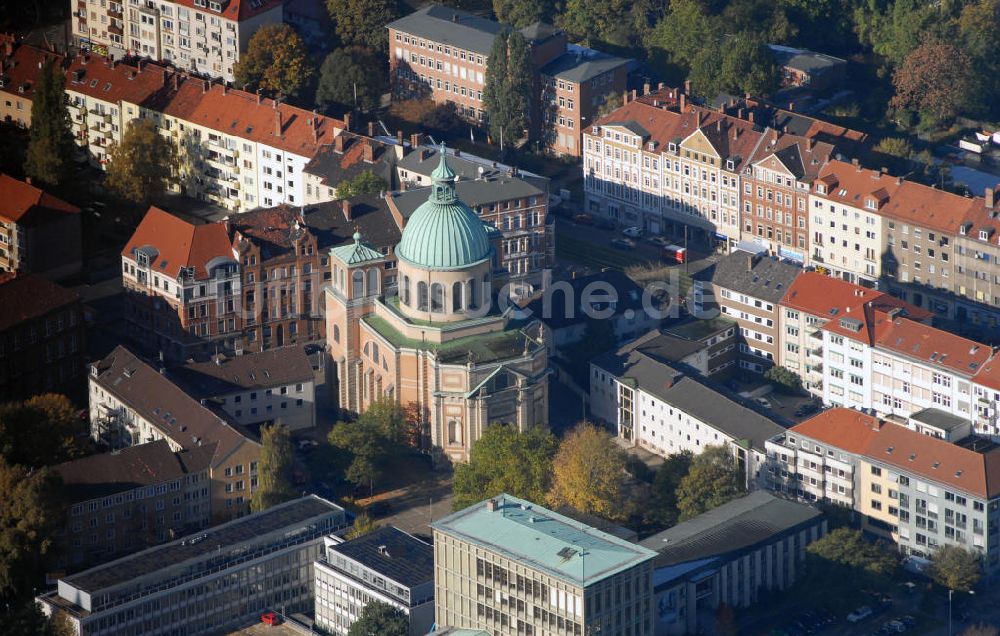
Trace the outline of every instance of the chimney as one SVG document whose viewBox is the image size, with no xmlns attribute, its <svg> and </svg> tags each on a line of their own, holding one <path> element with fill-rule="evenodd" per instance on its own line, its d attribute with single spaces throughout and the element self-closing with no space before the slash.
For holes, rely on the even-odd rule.
<svg viewBox="0 0 1000 636">
<path fill-rule="evenodd" d="M 173 88 L 176 92 L 179 88 L 179 75 L 175 73 L 172 77 L 173 81 Z"/>
<path fill-rule="evenodd" d="M 260 105 L 261 103 L 262 98 L 260 89 L 257 89 L 256 94 L 256 101 L 257 105 Z"/>
<path fill-rule="evenodd" d="M 897 176 L 896 179 L 896 184 L 898 185 L 902 185 L 903 181 L 903 177 L 901 176 Z"/>
<path fill-rule="evenodd" d="M 319 120 L 317 116 L 312 119 L 312 125 L 311 125 L 314 143 L 318 143 L 319 131 Z"/>
<path fill-rule="evenodd" d="M 753 255 L 749 254 L 748 253 L 746 258 L 747 266 L 747 271 L 752 271 L 753 263 Z"/>
<path fill-rule="evenodd" d="M 679 111 L 682 115 L 686 110 L 687 103 L 686 102 L 686 94 L 682 93 L 679 97 Z"/>
<path fill-rule="evenodd" d="M 716 123 L 716 130 L 717 132 L 721 132 L 722 128 L 722 119 L 718 119 Z"/>
<path fill-rule="evenodd" d="M 496 498 L 492 498 L 486 501 L 486 507 L 487 511 L 492 512 L 496 512 L 499 507 L 499 503 Z"/>
<path fill-rule="evenodd" d="M 227 95 L 228 89 L 228 87 L 226 83 L 224 81 L 221 85 L 222 89 L 222 93 L 223 95 Z"/>
<path fill-rule="evenodd" d="M 418 152 L 418 160 L 419 162 L 423 162 L 427 157 L 428 152 L 427 149 L 421 148 L 420 148 Z"/>
<path fill-rule="evenodd" d="M 350 113 L 345 113 L 343 117 L 344 126 L 344 130 L 349 131 L 350 131 L 351 127 L 350 126 L 350 117 L 351 119 Z"/>
<path fill-rule="evenodd" d="M 283 136 L 283 122 L 282 113 L 280 109 L 275 109 L 275 124 L 276 126 L 275 131 L 275 135 L 279 138 Z"/>
<path fill-rule="evenodd" d="M 26 176 L 25 179 L 25 183 L 29 184 L 27 185 L 32 185 L 32 179 L 30 176 Z"/>
<path fill-rule="evenodd" d="M 665 84 L 662 82 L 659 82 L 657 86 L 657 90 L 659 91 L 664 89 L 663 88 L 665 87 Z"/>
<path fill-rule="evenodd" d="M 634 88 L 631 92 L 631 100 L 634 101 L 636 100 L 637 96 L 637 92 Z"/>
<path fill-rule="evenodd" d="M 168 74 L 169 76 L 168 69 L 164 68 L 162 70 L 162 74 L 163 84 L 166 85 L 168 80 Z"/>
<path fill-rule="evenodd" d="M 402 145 L 403 143 L 403 134 L 402 130 L 397 130 L 396 135 L 396 140 L 398 145 Z"/>
<path fill-rule="evenodd" d="M 857 158 L 852 158 L 851 160 L 852 166 L 853 164 L 856 168 L 857 167 L 859 166 L 859 162 Z"/>
<path fill-rule="evenodd" d="M 369 120 L 368 125 L 368 136 L 370 137 L 374 137 L 374 122 Z"/>
<path fill-rule="evenodd" d="M 738 140 L 738 138 L 740 134 L 740 128 L 737 126 L 733 126 L 733 139 L 734 141 Z"/>
<path fill-rule="evenodd" d="M 807 138 L 806 141 L 807 147 L 807 151 L 811 151 L 813 150 L 815 145 L 815 141 L 814 138 Z"/>
<path fill-rule="evenodd" d="M 142 73 L 143 61 L 141 59 L 137 61 L 137 69 L 138 73 Z"/>
<path fill-rule="evenodd" d="M 690 80 L 685 80 L 683 86 L 683 94 L 686 95 L 690 95 L 691 91 L 691 84 Z"/>
<path fill-rule="evenodd" d="M 629 100 L 629 94 L 627 90 L 623 92 L 622 97 L 622 101 L 623 105 L 624 105 L 628 104 Z"/>
<path fill-rule="evenodd" d="M 410 137 L 410 144 L 411 150 L 417 148 L 420 144 L 420 133 L 413 133 Z"/>
<path fill-rule="evenodd" d="M 363 154 L 363 161 L 367 163 L 373 163 L 373 147 L 370 142 L 366 142 L 364 145 L 362 150 Z"/>
<path fill-rule="evenodd" d="M 349 200 L 344 199 L 341 201 L 342 205 L 342 211 L 344 215 L 346 221 L 352 221 L 352 206 Z"/>
<path fill-rule="evenodd" d="M 210 84 L 208 80 L 204 80 L 202 83 L 203 90 L 203 94 L 207 93 L 209 89 Z"/>
<path fill-rule="evenodd" d="M 453 13 L 452 18 L 452 20 L 454 23 L 458 23 L 459 19 L 459 17 L 457 13 Z"/>
<path fill-rule="evenodd" d="M 996 202 L 996 194 L 995 189 L 991 187 L 986 187 L 984 193 L 984 201 L 986 209 L 994 209 Z"/>
<path fill-rule="evenodd" d="M 736 117 L 742 121 L 745 117 L 746 113 L 744 109 L 743 108 L 739 108 L 736 112 Z"/>
<path fill-rule="evenodd" d="M 643 84 L 643 95 L 647 95 L 650 94 L 651 90 L 651 86 L 649 82 L 648 81 Z"/>
<path fill-rule="evenodd" d="M 790 102 L 789 101 L 787 110 L 793 112 L 794 112 L 794 102 Z"/>
<path fill-rule="evenodd" d="M 338 135 L 334 140 L 334 148 L 337 153 L 344 153 L 344 135 Z"/>
</svg>

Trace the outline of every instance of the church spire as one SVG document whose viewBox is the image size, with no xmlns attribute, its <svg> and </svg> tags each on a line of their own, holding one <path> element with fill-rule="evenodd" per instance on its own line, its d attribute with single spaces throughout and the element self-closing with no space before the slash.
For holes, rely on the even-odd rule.
<svg viewBox="0 0 1000 636">
<path fill-rule="evenodd" d="M 438 167 L 434 170 L 431 176 L 433 184 L 430 201 L 438 204 L 449 205 L 455 203 L 457 196 L 455 190 L 455 184 L 456 176 L 453 170 L 449 166 L 447 162 L 445 145 L 442 143 L 439 150 L 440 159 Z"/>
</svg>

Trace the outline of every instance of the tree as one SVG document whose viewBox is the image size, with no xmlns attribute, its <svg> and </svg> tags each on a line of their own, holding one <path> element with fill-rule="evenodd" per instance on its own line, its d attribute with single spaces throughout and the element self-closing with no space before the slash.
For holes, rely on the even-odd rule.
<svg viewBox="0 0 1000 636">
<path fill-rule="evenodd" d="M 548 498 L 552 506 L 568 505 L 582 513 L 594 514 L 607 519 L 618 520 L 625 518 L 629 512 L 622 506 L 624 481 L 626 477 L 624 453 L 614 442 L 606 431 L 584 421 L 578 425 L 564 437 L 553 460 L 552 485 Z"/>
<path fill-rule="evenodd" d="M 504 31 L 496 36 L 487 63 L 484 85 L 483 98 L 484 106 L 489 114 L 490 133 L 496 141 L 503 138 L 509 143 L 520 138 L 528 123 L 527 115 L 529 111 L 532 86 L 532 76 L 530 58 L 527 44 L 523 36 L 517 31 Z"/>
<path fill-rule="evenodd" d="M 774 365 L 765 372 L 764 377 L 768 381 L 776 385 L 779 391 L 790 394 L 795 394 L 800 392 L 802 387 L 802 381 L 800 376 L 792 371 L 782 366 Z"/>
<path fill-rule="evenodd" d="M 39 466 L 55 464 L 82 456 L 87 452 L 86 442 L 81 441 L 80 434 L 84 432 L 77 410 L 65 396 L 57 394 L 42 394 L 23 402 L 14 402 L 0 405 L 0 455 L 10 463 L 28 466 Z"/>
<path fill-rule="evenodd" d="M 837 528 L 808 546 L 807 553 L 819 561 L 825 562 L 826 572 L 819 575 L 823 578 L 841 578 L 832 576 L 832 570 L 844 569 L 871 577 L 886 577 L 892 575 L 897 565 L 896 556 L 880 546 L 866 541 L 860 531 L 848 528 Z"/>
<path fill-rule="evenodd" d="M 589 45 L 604 43 L 622 47 L 633 46 L 642 40 L 647 25 L 643 2 L 630 0 L 566 0 L 565 7 L 557 17 L 557 24 L 569 33 L 572 41 L 581 41 Z"/>
<path fill-rule="evenodd" d="M 681 482 L 688 473 L 695 455 L 689 449 L 669 455 L 657 471 L 652 485 L 651 504 L 646 517 L 653 522 L 664 527 L 671 527 L 677 523 L 680 513 L 677 507 L 677 490 Z"/>
<path fill-rule="evenodd" d="M 494 13 L 498 22 L 520 28 L 528 26 L 538 22 L 549 22 L 554 12 L 555 7 L 552 0 L 493 0 L 492 5 Z"/>
<path fill-rule="evenodd" d="M 615 347 L 617 341 L 612 320 L 588 317 L 584 330 L 583 336 L 580 341 L 568 347 L 567 355 L 574 366 L 579 365 L 586 366 L 590 359 Z"/>
<path fill-rule="evenodd" d="M 453 509 L 459 510 L 504 492 L 531 501 L 540 502 L 544 500 L 550 484 L 552 461 L 558 445 L 552 434 L 537 428 L 530 428 L 524 432 L 518 431 L 516 427 L 505 425 L 493 425 L 486 428 L 481 437 L 472 444 L 469 461 L 456 466 L 453 485 L 454 498 Z"/>
<path fill-rule="evenodd" d="M 159 133 L 156 125 L 151 119 L 138 119 L 129 123 L 120 143 L 114 145 L 110 150 L 108 162 L 106 166 L 107 184 L 125 199 L 139 203 L 147 203 L 155 197 L 164 193 L 179 168 L 176 147 Z"/>
<path fill-rule="evenodd" d="M 930 573 L 932 577 L 938 584 L 951 590 L 963 592 L 968 592 L 977 584 L 981 577 L 980 559 L 975 553 L 955 545 L 943 545 L 933 553 Z"/>
<path fill-rule="evenodd" d="M 601 103 L 595 116 L 595 120 L 604 117 L 623 105 L 623 96 L 619 93 L 615 91 L 611 92 L 607 93 Z"/>
<path fill-rule="evenodd" d="M 406 614 L 401 610 L 381 601 L 372 601 L 365 606 L 357 619 L 348 630 L 348 636 L 406 636 L 409 632 L 409 625 Z"/>
<path fill-rule="evenodd" d="M 705 50 L 711 49 L 717 59 L 721 57 L 717 46 L 719 35 L 719 29 L 713 16 L 709 15 L 702 4 L 696 0 L 673 0 L 665 17 L 655 26 L 651 36 L 653 46 L 669 55 L 672 60 L 689 68 L 694 67 L 696 58 Z"/>
<path fill-rule="evenodd" d="M 908 159 L 913 153 L 913 149 L 912 145 L 907 139 L 899 137 L 887 137 L 882 139 L 872 148 L 875 152 L 890 156 L 904 159 Z"/>
<path fill-rule="evenodd" d="M 769 96 L 778 89 L 778 70 L 773 54 L 762 36 L 751 32 L 742 32 L 728 39 L 721 67 L 721 81 L 724 91 L 736 94 L 750 93 L 755 96 Z"/>
<path fill-rule="evenodd" d="M 261 449 L 258 464 L 258 485 L 252 496 L 251 503 L 251 511 L 258 512 L 294 498 L 291 480 L 291 474 L 293 459 L 293 450 L 288 428 L 281 424 L 261 427 Z"/>
<path fill-rule="evenodd" d="M 365 46 L 384 55 L 388 52 L 388 40 L 385 26 L 399 16 L 399 7 L 396 0 L 327 0 L 327 9 L 334 24 L 336 32 L 343 44 Z"/>
<path fill-rule="evenodd" d="M 348 199 L 365 194 L 372 194 L 386 191 L 388 188 L 388 182 L 370 170 L 366 170 L 359 173 L 353 177 L 339 183 L 336 188 L 336 194 L 338 199 Z"/>
<path fill-rule="evenodd" d="M 350 530 L 346 533 L 345 538 L 349 540 L 357 538 L 372 533 L 380 527 L 368 514 L 364 513 L 356 517 Z"/>
<path fill-rule="evenodd" d="M 461 127 L 463 127 L 463 122 L 458 114 L 456 105 L 452 102 L 444 102 L 446 103 L 436 105 L 425 113 L 420 120 L 420 124 L 422 128 L 436 131 L 445 135 L 453 134 Z"/>
<path fill-rule="evenodd" d="M 31 124 L 24 168 L 26 174 L 39 183 L 51 186 L 57 186 L 64 182 L 68 175 L 72 164 L 72 156 L 75 150 L 69 114 L 64 93 L 64 77 L 58 65 L 50 58 L 45 61 L 39 73 L 32 100 L 31 117 Z"/>
<path fill-rule="evenodd" d="M 355 422 L 339 422 L 335 424 L 328 437 L 331 445 L 348 451 L 353 455 L 345 475 L 348 480 L 360 486 L 370 486 L 379 480 L 388 462 L 402 450 L 407 429 L 406 413 L 393 399 L 383 398 L 372 403 L 358 418 Z"/>
<path fill-rule="evenodd" d="M 315 97 L 316 105 L 327 110 L 334 106 L 347 110 L 357 107 L 364 111 L 370 111 L 379 106 L 382 96 L 388 88 L 387 68 L 382 57 L 371 49 L 359 46 L 350 46 L 334 50 L 326 57 L 321 66 L 319 80 Z"/>
<path fill-rule="evenodd" d="M 928 115 L 939 121 L 949 121 L 960 113 L 974 84 L 974 73 L 970 57 L 952 45 L 936 42 L 930 42 L 921 45 L 908 55 L 902 65 L 893 76 L 893 82 L 896 92 L 890 103 L 895 108 L 912 109 Z"/>
<path fill-rule="evenodd" d="M 233 70 L 235 86 L 266 91 L 282 96 L 296 97 L 309 82 L 314 71 L 309 60 L 304 42 L 292 26 L 282 23 L 264 25 L 258 28 L 249 41 L 246 53 L 242 54 Z"/>
<path fill-rule="evenodd" d="M 55 533 L 64 523 L 64 508 L 60 495 L 61 482 L 58 477 L 47 468 L 29 470 L 24 467 L 10 464 L 0 458 L 0 490 L 4 498 L 4 505 L 0 506 L 0 597 L 14 598 L 31 589 L 42 577 L 53 551 Z"/>
<path fill-rule="evenodd" d="M 681 520 L 689 519 L 739 497 L 744 491 L 744 482 L 742 472 L 728 445 L 709 445 L 702 452 L 694 457 L 687 475 L 681 480 L 676 490 L 677 506 Z"/>
</svg>

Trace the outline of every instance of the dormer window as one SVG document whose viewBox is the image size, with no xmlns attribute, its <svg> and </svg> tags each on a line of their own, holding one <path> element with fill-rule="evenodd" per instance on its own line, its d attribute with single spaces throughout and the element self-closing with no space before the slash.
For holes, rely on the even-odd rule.
<svg viewBox="0 0 1000 636">
<path fill-rule="evenodd" d="M 676 143 L 670 142 L 668 145 L 668 150 L 671 152 L 675 152 L 677 151 L 677 147 Z"/>
<path fill-rule="evenodd" d="M 599 129 L 597 126 L 593 126 L 592 129 L 592 134 L 594 135 L 598 135 L 599 133 Z"/>
<path fill-rule="evenodd" d="M 970 228 L 970 224 L 966 223 L 961 225 L 960 225 L 959 229 L 960 235 L 967 235 L 968 231 Z"/>
<path fill-rule="evenodd" d="M 817 184 L 816 189 L 817 187 L 817 192 L 820 194 L 826 194 L 827 192 L 826 186 L 822 184 Z"/>
<path fill-rule="evenodd" d="M 980 240 L 987 241 L 989 240 L 990 230 L 986 229 L 980 229 L 978 235 Z"/>
<path fill-rule="evenodd" d="M 731 171 L 735 169 L 735 164 L 734 160 L 730 159 L 726 159 L 726 169 Z"/>
<path fill-rule="evenodd" d="M 878 204 L 876 200 L 871 198 L 867 198 L 865 202 L 865 208 L 873 210 L 877 210 Z"/>
</svg>

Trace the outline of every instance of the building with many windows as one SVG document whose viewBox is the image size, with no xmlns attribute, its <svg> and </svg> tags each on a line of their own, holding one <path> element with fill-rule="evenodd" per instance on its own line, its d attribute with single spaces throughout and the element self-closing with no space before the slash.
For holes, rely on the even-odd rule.
<svg viewBox="0 0 1000 636">
<path fill-rule="evenodd" d="M 0 172 L 0 272 L 35 273 L 57 280 L 69 277 L 79 273 L 82 266 L 82 254 L 80 209 L 32 185 L 29 179 L 23 182 Z"/>
<path fill-rule="evenodd" d="M 368 534 L 345 542 L 335 535 L 326 538 L 323 553 L 315 565 L 315 609 L 316 625 L 327 632 L 340 636 L 346 636 L 366 605 L 373 602 L 385 603 L 402 611 L 407 617 L 409 625 L 408 636 L 426 636 L 434 623 L 434 557 L 431 545 L 397 528 L 391 526 L 380 528 Z"/>
<path fill-rule="evenodd" d="M 617 636 L 650 636 L 654 633 L 653 568 L 654 551 L 595 529 L 533 503 L 504 493 L 433 522 L 435 577 L 435 624 L 484 630 L 505 634 L 580 636 L 596 632 Z"/>
<path fill-rule="evenodd" d="M 314 561 L 320 556 L 324 536 L 348 527 L 345 510 L 312 494 L 227 523 L 60 579 L 56 589 L 37 598 L 46 614 L 65 613 L 77 635 L 84 636 L 163 636 L 183 633 L 191 636 L 226 633 L 258 621 L 265 610 L 289 614 L 311 610 L 314 596 Z"/>
<path fill-rule="evenodd" d="M 48 60 L 55 62 L 57 68 L 61 68 L 64 58 L 54 53 L 26 44 L 17 45 L 15 35 L 1 34 L 0 39 L 0 121 L 12 123 L 20 127 L 30 127 L 33 95 L 41 66 Z"/>
</svg>

